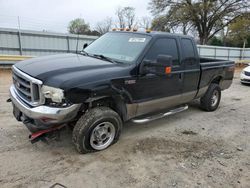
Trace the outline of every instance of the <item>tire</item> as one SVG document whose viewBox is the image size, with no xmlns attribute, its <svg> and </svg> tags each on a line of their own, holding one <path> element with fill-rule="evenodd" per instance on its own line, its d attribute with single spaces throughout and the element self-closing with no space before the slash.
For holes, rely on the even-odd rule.
<svg viewBox="0 0 250 188">
<path fill-rule="evenodd" d="M 207 91 L 203 97 L 201 97 L 200 101 L 200 105 L 201 109 L 202 109 L 209 112 L 214 111 L 218 108 L 221 98 L 221 90 L 218 84 L 216 84 L 212 83 L 209 87 Z"/>
<path fill-rule="evenodd" d="M 121 132 L 122 126 L 122 121 L 120 117 L 116 112 L 111 109 L 107 107 L 97 107 L 92 109 L 91 109 L 84 114 L 80 118 L 77 122 L 73 130 L 72 140 L 75 146 L 76 150 L 80 153 L 87 153 L 104 150 L 110 146 L 118 141 Z"/>
</svg>

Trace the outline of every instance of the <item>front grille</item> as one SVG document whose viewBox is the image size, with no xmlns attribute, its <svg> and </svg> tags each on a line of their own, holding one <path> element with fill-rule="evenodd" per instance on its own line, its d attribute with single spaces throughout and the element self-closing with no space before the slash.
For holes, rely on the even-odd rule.
<svg viewBox="0 0 250 188">
<path fill-rule="evenodd" d="M 18 69 L 17 69 L 14 65 L 12 69 L 13 73 L 12 75 L 13 79 L 13 83 L 15 87 L 17 93 L 19 97 L 27 103 L 33 106 L 37 106 L 44 103 L 44 98 L 41 94 L 41 90 L 42 82 L 24 73 Z"/>
<path fill-rule="evenodd" d="M 245 75 L 248 76 L 250 76 L 250 72 L 245 71 Z"/>
</svg>

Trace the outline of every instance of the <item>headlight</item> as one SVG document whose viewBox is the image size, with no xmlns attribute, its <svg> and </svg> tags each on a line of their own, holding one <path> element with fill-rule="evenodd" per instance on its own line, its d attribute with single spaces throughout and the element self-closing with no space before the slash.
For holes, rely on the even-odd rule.
<svg viewBox="0 0 250 188">
<path fill-rule="evenodd" d="M 241 73 L 241 74 L 245 75 L 245 71 L 243 69 Z"/>
<path fill-rule="evenodd" d="M 61 89 L 48 86 L 44 85 L 41 90 L 42 90 L 42 94 L 43 94 L 45 98 L 49 98 L 50 99 L 54 102 L 61 103 L 64 98 L 64 91 Z"/>
</svg>

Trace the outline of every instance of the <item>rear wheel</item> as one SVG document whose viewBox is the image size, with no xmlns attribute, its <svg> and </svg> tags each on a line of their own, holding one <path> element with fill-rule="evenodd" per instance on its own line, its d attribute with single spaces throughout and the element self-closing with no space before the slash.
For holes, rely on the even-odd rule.
<svg viewBox="0 0 250 188">
<path fill-rule="evenodd" d="M 77 122 L 74 128 L 73 132 L 73 136 L 72 140 L 76 148 L 79 153 L 85 153 L 103 150 L 107 148 L 118 140 L 121 132 L 122 126 L 122 122 L 119 115 L 111 109 L 107 107 L 97 107 L 90 110 L 83 115 Z"/>
<path fill-rule="evenodd" d="M 218 84 L 216 84 L 212 83 L 209 87 L 207 91 L 204 96 L 200 99 L 200 105 L 203 110 L 208 111 L 213 111 L 217 109 L 219 105 L 221 97 L 221 90 Z"/>
</svg>

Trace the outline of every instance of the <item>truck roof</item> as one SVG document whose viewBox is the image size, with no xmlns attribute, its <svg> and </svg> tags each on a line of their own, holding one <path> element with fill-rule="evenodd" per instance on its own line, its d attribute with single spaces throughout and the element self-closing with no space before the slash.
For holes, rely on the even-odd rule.
<svg viewBox="0 0 250 188">
<path fill-rule="evenodd" d="M 184 37 L 193 39 L 193 37 L 187 35 L 179 34 L 171 33 L 167 32 L 153 31 L 148 32 L 144 31 L 110 31 L 113 33 L 118 33 L 116 32 L 125 33 L 134 33 L 146 35 L 154 37 L 160 36 L 164 36 L 179 37 Z"/>
</svg>

